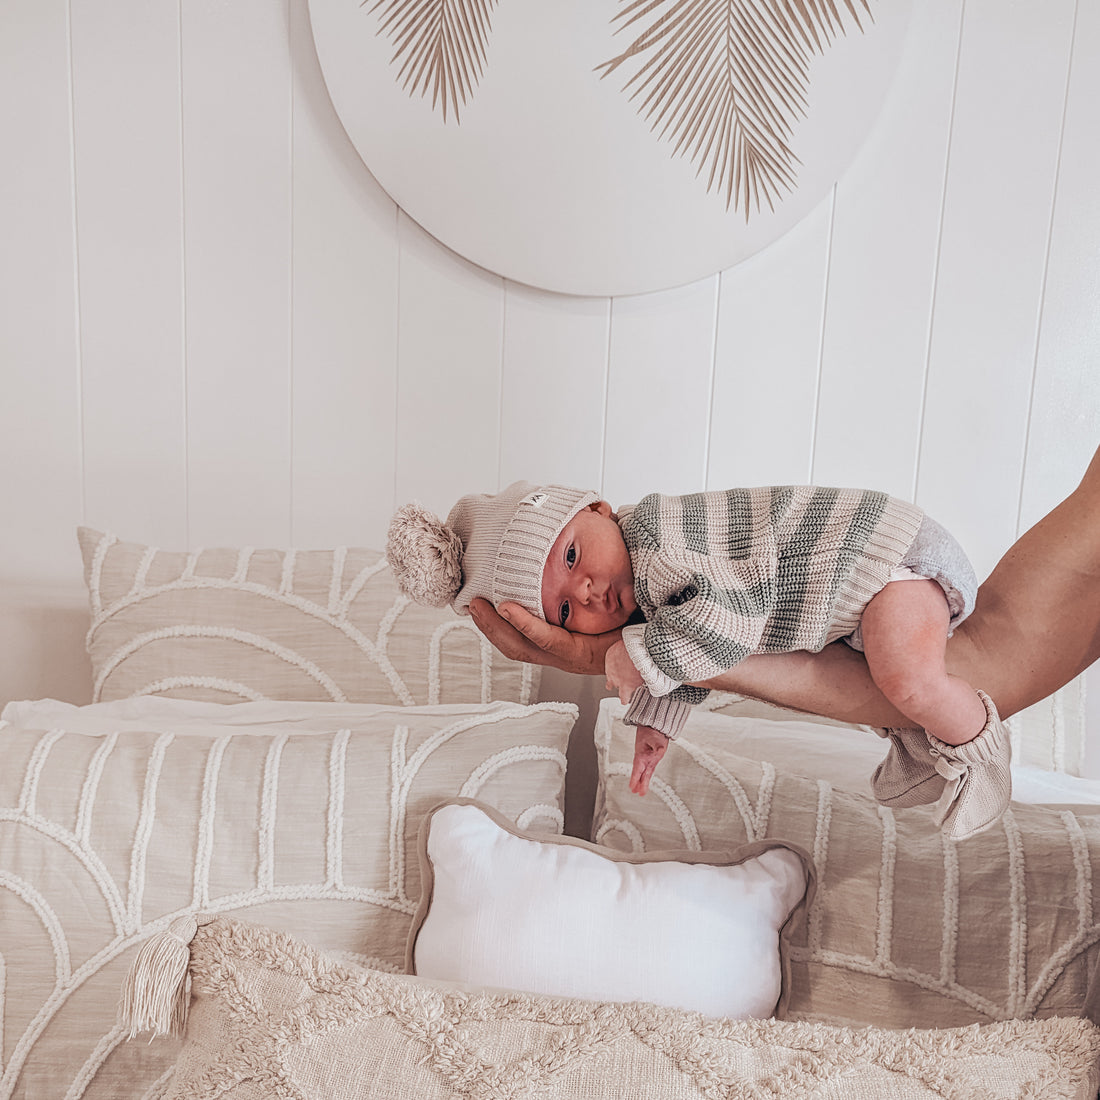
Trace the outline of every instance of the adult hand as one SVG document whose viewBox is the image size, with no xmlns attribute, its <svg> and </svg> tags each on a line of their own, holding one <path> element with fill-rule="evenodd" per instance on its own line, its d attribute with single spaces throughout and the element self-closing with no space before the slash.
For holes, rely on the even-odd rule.
<svg viewBox="0 0 1100 1100">
<path fill-rule="evenodd" d="M 621 638 L 621 630 L 616 630 L 600 635 L 574 634 L 544 621 L 513 602 L 501 603 L 500 615 L 486 599 L 477 598 L 470 602 L 470 611 L 476 626 L 503 655 L 514 660 L 550 666 L 569 672 L 587 675 L 598 675 L 604 672 L 605 654 L 612 644 Z"/>
</svg>

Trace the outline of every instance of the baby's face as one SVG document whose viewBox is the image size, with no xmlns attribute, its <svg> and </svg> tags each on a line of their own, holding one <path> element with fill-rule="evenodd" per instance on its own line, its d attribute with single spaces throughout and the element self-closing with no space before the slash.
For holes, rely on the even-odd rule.
<svg viewBox="0 0 1100 1100">
<path fill-rule="evenodd" d="M 598 634 L 623 626 L 636 609 L 633 574 L 629 555 L 619 527 L 606 500 L 580 511 L 564 528 L 553 545 L 543 573 L 541 590 L 542 606 L 546 621 L 575 633 Z"/>
</svg>

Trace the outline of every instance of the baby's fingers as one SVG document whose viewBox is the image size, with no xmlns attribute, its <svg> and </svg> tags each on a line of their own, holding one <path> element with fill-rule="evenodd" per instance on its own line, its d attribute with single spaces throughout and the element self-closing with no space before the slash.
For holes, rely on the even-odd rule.
<svg viewBox="0 0 1100 1100">
<path fill-rule="evenodd" d="M 633 695 L 633 691 L 629 686 L 619 683 L 615 677 L 611 675 L 607 675 L 605 682 L 606 689 L 616 691 L 620 702 L 627 705 L 631 702 Z"/>
<path fill-rule="evenodd" d="M 644 796 L 649 788 L 650 781 L 657 766 L 665 754 L 669 741 L 666 735 L 650 727 L 639 725 L 636 730 L 635 745 L 632 770 L 629 784 L 631 792 Z"/>
<path fill-rule="evenodd" d="M 650 780 L 655 770 L 656 764 L 655 760 L 645 758 L 636 754 L 633 763 L 629 784 L 630 791 L 642 797 L 648 792 Z"/>
</svg>

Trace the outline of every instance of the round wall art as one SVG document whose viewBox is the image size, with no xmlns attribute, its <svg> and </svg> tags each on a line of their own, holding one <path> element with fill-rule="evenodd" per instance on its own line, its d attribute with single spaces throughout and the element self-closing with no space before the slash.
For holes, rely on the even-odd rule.
<svg viewBox="0 0 1100 1100">
<path fill-rule="evenodd" d="M 322 70 L 339 118 L 368 168 L 398 205 L 437 239 L 472 262 L 509 279 L 558 292 L 605 296 L 639 293 L 683 284 L 732 266 L 782 235 L 819 203 L 849 164 L 874 123 L 898 66 L 911 0 L 311 0 L 310 16 Z"/>
</svg>

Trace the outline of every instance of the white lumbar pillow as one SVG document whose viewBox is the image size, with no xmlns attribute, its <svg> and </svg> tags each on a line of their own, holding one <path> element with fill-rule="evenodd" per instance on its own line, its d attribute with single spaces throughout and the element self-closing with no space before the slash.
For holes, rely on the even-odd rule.
<svg viewBox="0 0 1100 1100">
<path fill-rule="evenodd" d="M 760 841 L 730 854 L 671 853 L 634 857 L 569 837 L 540 837 L 520 831 L 491 807 L 460 798 L 436 808 L 425 818 L 420 836 L 423 897 L 409 938 L 408 968 L 423 978 L 589 1000 L 644 1001 L 730 1018 L 770 1018 L 786 995 L 784 928 L 806 900 L 815 873 L 805 851 L 779 841 Z"/>
</svg>

